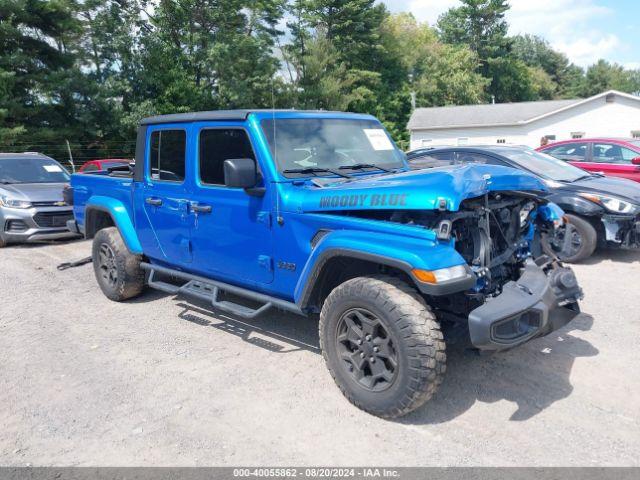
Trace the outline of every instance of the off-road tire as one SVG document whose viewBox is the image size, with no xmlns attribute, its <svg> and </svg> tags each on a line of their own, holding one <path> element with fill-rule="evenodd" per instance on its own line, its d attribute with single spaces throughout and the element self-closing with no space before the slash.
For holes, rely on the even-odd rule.
<svg viewBox="0 0 640 480">
<path fill-rule="evenodd" d="M 325 300 L 320 314 L 319 331 L 320 344 L 325 362 L 334 380 L 347 399 L 357 407 L 379 417 L 392 418 L 402 416 L 418 408 L 431 398 L 442 381 L 446 366 L 445 344 L 440 326 L 431 310 L 418 293 L 402 279 L 385 275 L 353 278 L 336 287 Z M 339 355 L 338 330 L 341 320 L 350 310 L 364 308 L 375 315 L 393 339 L 397 356 L 397 370 L 393 382 L 383 391 L 369 391 L 353 377 L 352 369 Z"/>
<path fill-rule="evenodd" d="M 556 251 L 552 248 L 548 237 L 542 237 L 542 246 L 545 253 L 552 256 L 556 256 L 562 261 L 568 263 L 577 263 L 591 256 L 597 247 L 597 231 L 590 222 L 578 216 L 571 214 L 565 214 L 566 221 L 572 225 L 580 237 L 581 244 L 578 250 L 568 255 Z"/>
<path fill-rule="evenodd" d="M 99 230 L 96 234 L 93 241 L 92 254 L 93 267 L 97 282 L 106 297 L 114 301 L 123 301 L 137 296 L 142 292 L 145 282 L 145 275 L 140 266 L 142 258 L 129 252 L 117 228 L 113 226 Z M 101 257 L 101 253 L 112 259 L 111 265 L 113 276 L 106 274 L 105 262 Z"/>
</svg>

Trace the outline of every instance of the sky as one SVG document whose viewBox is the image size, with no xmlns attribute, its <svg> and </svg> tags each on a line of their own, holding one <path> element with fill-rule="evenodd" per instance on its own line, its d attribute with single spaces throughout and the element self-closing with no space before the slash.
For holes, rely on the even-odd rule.
<svg viewBox="0 0 640 480">
<path fill-rule="evenodd" d="M 584 67 L 594 63 L 601 58 L 635 69 L 640 68 L 640 37 L 638 23 L 640 19 L 640 0 L 510 0 L 511 9 L 507 15 L 511 34 L 527 33 L 541 36 L 550 42 L 554 48 L 566 54 L 571 61 Z M 418 20 L 425 21 L 432 25 L 436 22 L 439 15 L 451 7 L 459 5 L 459 0 L 383 0 L 392 12 L 411 12 Z"/>
</svg>

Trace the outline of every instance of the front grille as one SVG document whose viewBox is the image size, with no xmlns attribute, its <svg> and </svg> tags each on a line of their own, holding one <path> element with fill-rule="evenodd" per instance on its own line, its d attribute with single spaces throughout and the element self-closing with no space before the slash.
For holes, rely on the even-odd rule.
<svg viewBox="0 0 640 480">
<path fill-rule="evenodd" d="M 21 233 L 27 230 L 28 228 L 27 224 L 21 220 L 8 220 L 5 225 L 5 231 L 8 233 Z"/>
<path fill-rule="evenodd" d="M 66 227 L 67 220 L 73 220 L 73 214 L 70 210 L 66 212 L 41 212 L 36 214 L 33 218 L 36 224 L 40 227 L 46 228 L 51 227 Z"/>
<path fill-rule="evenodd" d="M 30 203 L 35 207 L 57 207 L 64 206 L 66 205 L 60 203 L 63 201 L 34 201 Z"/>
</svg>

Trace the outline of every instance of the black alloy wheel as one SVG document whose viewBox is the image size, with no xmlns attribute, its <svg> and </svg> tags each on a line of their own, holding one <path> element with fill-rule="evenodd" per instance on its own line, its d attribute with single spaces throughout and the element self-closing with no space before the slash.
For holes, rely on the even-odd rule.
<svg viewBox="0 0 640 480">
<path fill-rule="evenodd" d="M 368 310 L 363 308 L 354 308 L 345 312 L 337 323 L 336 348 L 349 375 L 363 387 L 368 390 L 376 392 L 385 390 L 391 386 L 396 378 L 398 362 L 394 341 L 390 333 L 383 325 L 378 317 Z"/>
</svg>

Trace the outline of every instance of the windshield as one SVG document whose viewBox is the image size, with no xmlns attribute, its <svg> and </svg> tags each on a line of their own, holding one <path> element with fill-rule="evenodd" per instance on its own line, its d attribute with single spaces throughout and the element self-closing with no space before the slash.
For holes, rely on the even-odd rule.
<svg viewBox="0 0 640 480">
<path fill-rule="evenodd" d="M 404 154 L 397 149 L 379 122 L 374 120 L 339 119 L 323 118 L 298 118 L 294 119 L 263 119 L 261 125 L 270 147 L 271 153 L 281 171 L 286 171 L 285 176 L 307 176 L 310 171 L 290 172 L 292 170 L 319 169 L 334 169 L 367 164 L 369 169 L 376 167 L 391 169 L 405 167 Z M 315 172 L 330 176 L 332 172 Z M 352 172 L 347 168 L 347 173 Z"/>
<path fill-rule="evenodd" d="M 8 158 L 0 159 L 0 183 L 10 184 L 15 183 L 63 183 L 69 181 L 69 175 L 58 163 L 51 159 L 21 157 L 23 158 Z"/>
<path fill-rule="evenodd" d="M 500 153 L 518 165 L 544 178 L 556 181 L 571 182 L 591 175 L 589 173 L 566 162 L 555 158 L 551 156 L 534 150 L 514 149 L 505 149 L 500 151 Z"/>
</svg>

